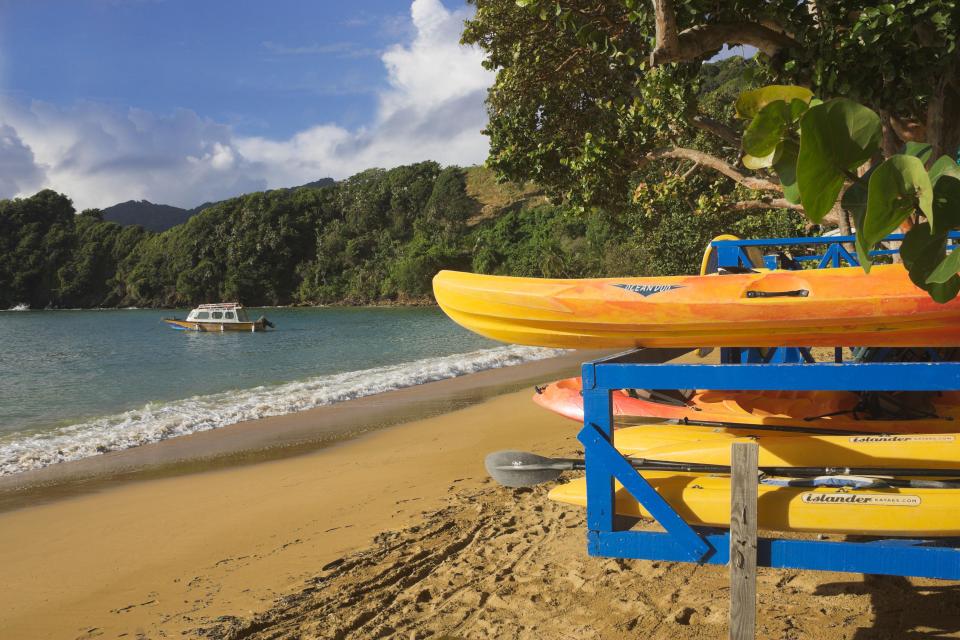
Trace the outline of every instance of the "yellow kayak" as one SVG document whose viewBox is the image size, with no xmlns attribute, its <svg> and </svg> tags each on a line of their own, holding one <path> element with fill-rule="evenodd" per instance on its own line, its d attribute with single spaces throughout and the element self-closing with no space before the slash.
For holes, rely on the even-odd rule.
<svg viewBox="0 0 960 640">
<path fill-rule="evenodd" d="M 754 438 L 759 443 L 759 467 L 877 467 L 891 470 L 891 475 L 898 469 L 957 469 L 960 478 L 960 435 L 943 433 L 927 434 L 881 434 L 830 436 L 768 436 L 745 429 L 732 430 L 656 425 L 625 428 L 615 432 L 614 444 L 624 455 L 658 461 L 730 466 L 730 444 Z M 759 526 L 767 530 L 905 536 L 947 536 L 960 534 L 960 488 L 886 488 L 857 489 L 825 487 L 809 488 L 759 485 Z M 645 471 L 641 473 L 689 524 L 729 527 L 729 476 Z M 558 502 L 586 507 L 586 484 L 583 478 L 554 488 L 547 497 Z M 617 482 L 616 510 L 620 515 L 650 517 L 637 501 Z"/>
<path fill-rule="evenodd" d="M 960 536 L 960 489 L 923 489 L 911 488 L 865 489 L 779 487 L 760 485 L 758 501 L 758 525 L 761 530 L 919 537 Z M 641 473 L 686 522 L 693 525 L 728 527 L 730 520 L 730 481 L 728 476 L 695 475 L 664 472 Z M 554 488 L 548 496 L 552 501 L 586 507 L 586 481 L 582 478 Z M 616 482 L 615 509 L 618 514 L 635 517 L 651 517 L 620 484 Z"/>
<path fill-rule="evenodd" d="M 860 267 L 795 271 L 772 271 L 737 274 L 643 278 L 632 277 L 576 280 L 521 278 L 442 271 L 433 278 L 433 291 L 439 304 L 454 321 L 479 334 L 508 343 L 567 348 L 775 346 L 960 346 L 960 298 L 940 305 L 912 283 L 902 265 L 880 265 L 866 275 Z"/>
<path fill-rule="evenodd" d="M 659 461 L 730 466 L 730 444 L 740 441 L 756 440 L 759 445 L 759 467 L 863 467 L 949 469 L 956 468 L 960 478 L 960 434 L 948 433 L 919 434 L 915 433 L 830 435 L 785 435 L 781 433 L 752 430 L 747 427 L 732 429 L 718 427 L 710 428 L 680 425 L 651 425 L 624 428 L 615 431 L 614 442 L 616 449 L 627 456 Z"/>
</svg>

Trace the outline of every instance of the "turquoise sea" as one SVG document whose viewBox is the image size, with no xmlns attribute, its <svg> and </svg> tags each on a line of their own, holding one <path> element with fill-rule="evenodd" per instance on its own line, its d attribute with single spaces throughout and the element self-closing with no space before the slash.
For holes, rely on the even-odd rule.
<svg viewBox="0 0 960 640">
<path fill-rule="evenodd" d="M 162 317 L 187 313 L 152 310 L 0 311 L 0 475 L 35 468 L 235 423 L 243 420 L 283 414 L 412 385 L 555 355 L 556 351 L 501 345 L 475 335 L 450 322 L 437 308 L 249 309 L 252 318 L 264 314 L 278 327 L 271 332 L 213 334 L 173 331 L 161 323 Z"/>
</svg>

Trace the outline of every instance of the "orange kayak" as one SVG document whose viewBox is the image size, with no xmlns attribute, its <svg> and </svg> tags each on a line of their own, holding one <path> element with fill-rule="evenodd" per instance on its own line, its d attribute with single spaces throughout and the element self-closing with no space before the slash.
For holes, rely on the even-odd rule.
<svg viewBox="0 0 960 640">
<path fill-rule="evenodd" d="M 930 399 L 935 416 L 909 419 L 869 419 L 853 412 L 861 398 L 855 393 L 844 391 L 696 391 L 684 405 L 679 401 L 632 395 L 623 389 L 612 392 L 612 405 L 615 421 L 671 420 L 683 422 L 753 426 L 778 427 L 816 431 L 852 431 L 868 433 L 910 433 L 951 432 L 960 430 L 960 392 L 944 392 Z M 579 422 L 583 422 L 583 404 L 581 379 L 577 377 L 550 383 L 532 397 L 535 403 L 549 410 Z"/>
<path fill-rule="evenodd" d="M 772 271 L 738 274 L 641 278 L 634 277 L 574 280 L 523 278 L 440 271 L 433 280 L 434 295 L 442 308 L 456 323 L 487 337 L 509 343 L 565 348 L 847 346 L 907 347 L 912 346 L 960 346 L 960 298 L 940 305 L 912 283 L 902 265 L 880 265 L 867 274 L 859 267 L 794 271 Z"/>
</svg>

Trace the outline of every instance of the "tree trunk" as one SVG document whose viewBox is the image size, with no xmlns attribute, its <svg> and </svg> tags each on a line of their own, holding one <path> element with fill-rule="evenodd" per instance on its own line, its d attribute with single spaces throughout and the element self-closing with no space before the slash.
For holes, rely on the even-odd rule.
<svg viewBox="0 0 960 640">
<path fill-rule="evenodd" d="M 926 127 L 927 141 L 933 146 L 931 160 L 934 161 L 944 155 L 956 158 L 960 141 L 960 86 L 960 75 L 956 61 L 940 79 L 935 87 L 928 106 Z"/>
<path fill-rule="evenodd" d="M 892 119 L 890 113 L 885 110 L 880 110 L 879 114 L 881 119 L 882 129 L 882 155 L 887 158 L 900 152 L 903 144 L 892 124 Z"/>
</svg>

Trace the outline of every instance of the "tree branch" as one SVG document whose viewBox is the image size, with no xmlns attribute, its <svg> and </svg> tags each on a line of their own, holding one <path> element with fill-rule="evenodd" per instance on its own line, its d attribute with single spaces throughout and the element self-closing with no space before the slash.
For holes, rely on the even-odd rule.
<svg viewBox="0 0 960 640">
<path fill-rule="evenodd" d="M 782 186 L 769 180 L 745 175 L 723 160 L 714 156 L 696 150 L 680 147 L 667 147 L 652 151 L 639 160 L 639 167 L 643 167 L 651 161 L 664 158 L 680 158 L 689 160 L 701 165 L 712 169 L 748 188 L 761 191 L 783 192 Z"/>
<path fill-rule="evenodd" d="M 717 120 L 701 114 L 694 114 L 689 119 L 689 123 L 695 127 L 708 132 L 739 148 L 741 144 L 741 139 L 737 132 L 732 128 Z"/>
<path fill-rule="evenodd" d="M 803 210 L 802 205 L 792 203 L 782 198 L 766 198 L 757 200 L 741 201 L 734 203 L 727 208 L 733 211 L 738 211 L 762 209 L 778 209 Z"/>
<path fill-rule="evenodd" d="M 654 9 L 656 44 L 650 56 L 650 62 L 652 66 L 681 61 L 693 61 L 721 49 L 724 44 L 743 44 L 753 46 L 768 55 L 773 56 L 782 49 L 797 46 L 797 42 L 781 30 L 776 30 L 762 24 L 750 22 L 718 23 L 707 25 L 699 25 L 682 31 L 678 30 L 676 16 L 671 0 L 652 0 Z"/>
</svg>

